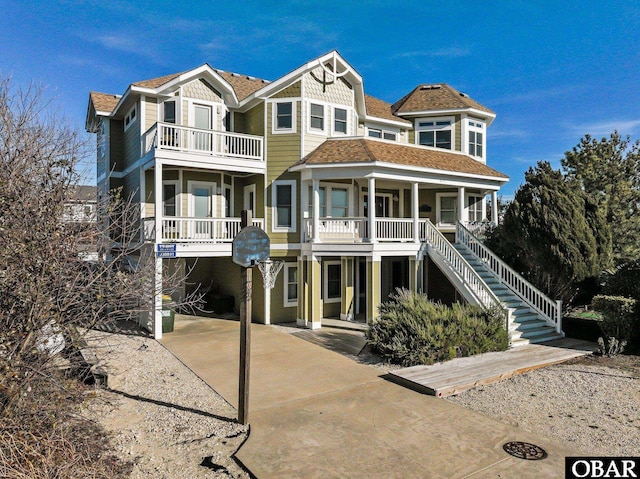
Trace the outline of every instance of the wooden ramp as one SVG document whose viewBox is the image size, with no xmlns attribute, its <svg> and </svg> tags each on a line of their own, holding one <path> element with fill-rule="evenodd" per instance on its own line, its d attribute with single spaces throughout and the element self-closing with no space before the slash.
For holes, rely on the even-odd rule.
<svg viewBox="0 0 640 479">
<path fill-rule="evenodd" d="M 475 387 L 499 381 L 512 376 L 566 361 L 573 358 L 593 353 L 597 348 L 596 343 L 575 339 L 564 338 L 544 343 L 524 345 L 502 352 L 486 353 L 466 358 L 460 358 L 429 366 L 415 366 L 390 372 L 385 378 L 414 390 L 439 397 L 451 396 Z"/>
</svg>

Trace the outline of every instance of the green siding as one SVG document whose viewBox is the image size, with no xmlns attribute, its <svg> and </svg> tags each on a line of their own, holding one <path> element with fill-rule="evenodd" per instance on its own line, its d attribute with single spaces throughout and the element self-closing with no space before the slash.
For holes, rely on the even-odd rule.
<svg viewBox="0 0 640 479">
<path fill-rule="evenodd" d="M 302 96 L 301 87 L 302 83 L 303 82 L 299 81 L 294 84 L 290 86 L 271 96 L 271 98 L 297 98 Z"/>
<path fill-rule="evenodd" d="M 284 267 L 278 274 L 274 287 L 271 291 L 271 322 L 273 323 L 294 322 L 297 318 L 297 306 L 284 307 L 285 275 Z M 287 263 L 297 263 L 297 257 L 278 257 L 277 260 L 283 260 Z M 262 276 L 256 268 L 259 280 L 262 280 Z"/>
</svg>

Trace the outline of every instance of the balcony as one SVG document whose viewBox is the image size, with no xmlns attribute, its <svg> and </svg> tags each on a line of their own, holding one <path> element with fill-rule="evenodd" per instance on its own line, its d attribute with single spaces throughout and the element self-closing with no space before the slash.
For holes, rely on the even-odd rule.
<svg viewBox="0 0 640 479">
<path fill-rule="evenodd" d="M 231 132 L 201 129 L 158 122 L 151 127 L 143 136 L 143 150 L 145 154 L 155 151 L 157 157 L 159 153 L 173 159 L 181 159 L 186 158 L 209 162 L 214 158 L 216 163 L 220 162 L 224 165 L 245 164 L 249 169 L 261 168 L 265 166 L 262 137 Z"/>
<path fill-rule="evenodd" d="M 369 227 L 369 220 L 364 217 L 350 217 L 345 218 L 319 218 L 317 241 L 321 242 L 346 243 L 356 243 L 370 240 Z M 415 237 L 413 219 L 409 218 L 377 218 L 375 222 L 375 240 L 379 242 L 413 242 L 415 238 L 422 242 L 426 237 L 426 224 L 429 220 L 423 219 L 418 221 L 418 233 Z M 308 242 L 312 241 L 313 235 L 313 223 L 312 219 L 306 219 L 304 230 L 305 236 L 303 241 Z"/>
<path fill-rule="evenodd" d="M 162 220 L 162 232 L 161 241 L 171 243 L 231 243 L 236 235 L 240 230 L 241 218 L 199 218 L 177 217 L 164 217 Z M 144 240 L 147 242 L 155 242 L 156 224 L 155 217 L 143 218 L 144 224 Z M 260 218 L 253 220 L 253 225 L 263 228 L 264 224 L 264 220 Z"/>
</svg>

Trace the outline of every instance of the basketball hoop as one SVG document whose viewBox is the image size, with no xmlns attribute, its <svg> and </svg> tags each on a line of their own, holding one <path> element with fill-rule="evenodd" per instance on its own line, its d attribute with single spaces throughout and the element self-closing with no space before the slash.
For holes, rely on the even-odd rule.
<svg viewBox="0 0 640 479">
<path fill-rule="evenodd" d="M 263 283 L 265 288 L 270 289 L 274 287 L 277 276 L 279 272 L 282 268 L 285 262 L 281 260 L 276 260 L 266 259 L 268 260 L 256 262 L 259 269 L 263 277 Z"/>
</svg>

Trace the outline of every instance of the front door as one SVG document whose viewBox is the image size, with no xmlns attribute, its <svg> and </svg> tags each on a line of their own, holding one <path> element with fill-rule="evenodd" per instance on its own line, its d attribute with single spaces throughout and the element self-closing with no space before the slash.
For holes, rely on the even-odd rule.
<svg viewBox="0 0 640 479">
<path fill-rule="evenodd" d="M 392 208 L 391 195 L 375 195 L 375 214 L 376 218 L 384 218 L 393 217 L 393 212 Z M 363 216 L 368 218 L 368 195 L 365 194 L 363 200 Z"/>
</svg>

